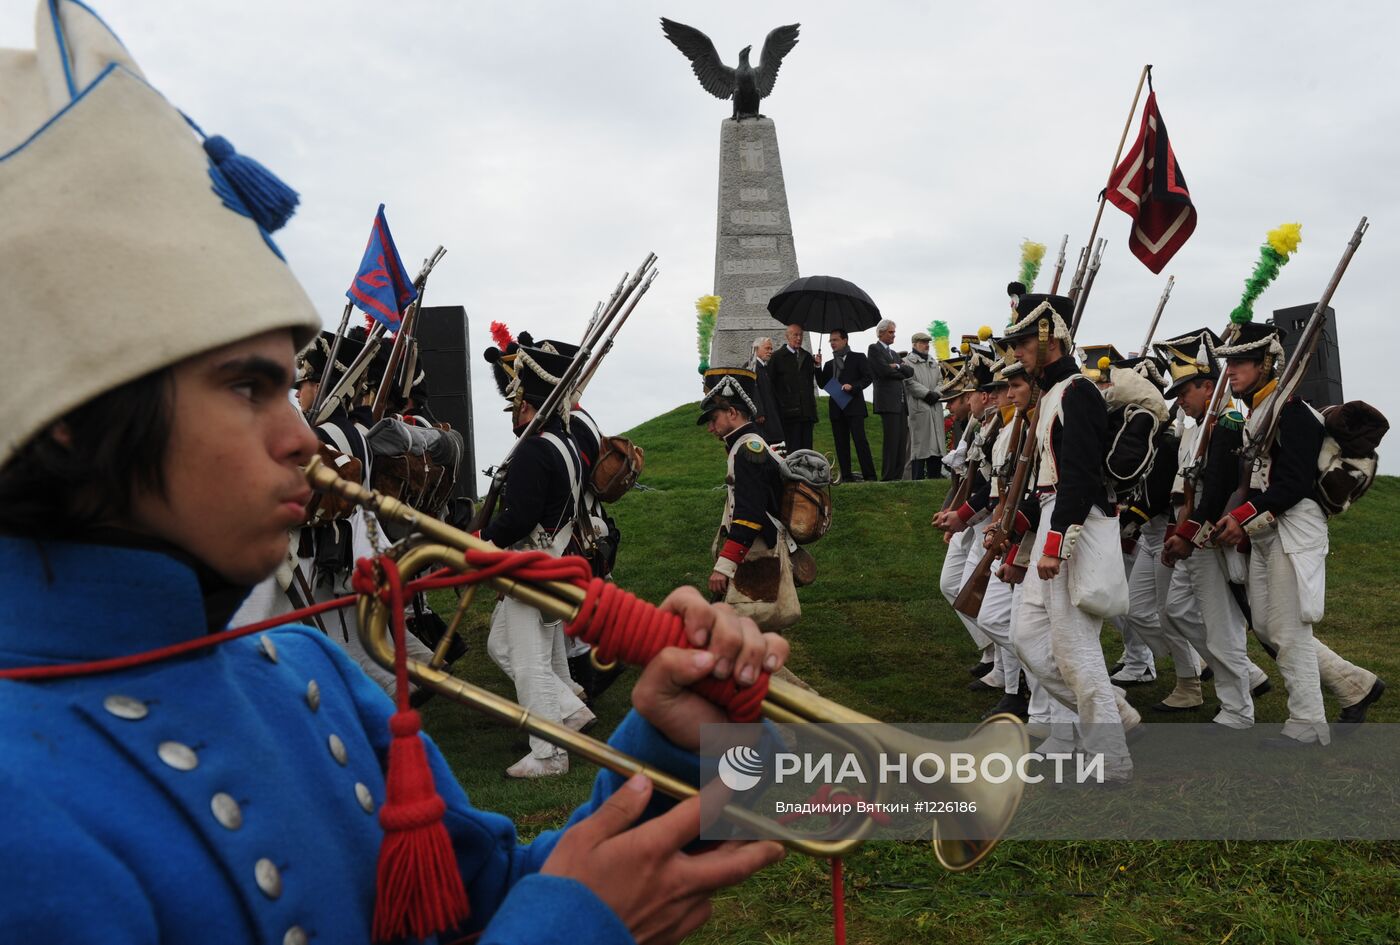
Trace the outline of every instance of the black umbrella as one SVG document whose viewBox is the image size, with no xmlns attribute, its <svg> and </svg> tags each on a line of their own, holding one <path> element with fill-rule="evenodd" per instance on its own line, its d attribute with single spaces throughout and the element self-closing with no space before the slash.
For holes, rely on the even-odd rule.
<svg viewBox="0 0 1400 945">
<path fill-rule="evenodd" d="M 856 285 L 839 277 L 818 275 L 798 278 L 783 288 L 769 300 L 767 307 L 772 317 L 784 324 L 800 324 L 806 331 L 822 333 L 837 330 L 853 333 L 874 327 L 881 319 L 879 309 L 870 297 Z"/>
</svg>

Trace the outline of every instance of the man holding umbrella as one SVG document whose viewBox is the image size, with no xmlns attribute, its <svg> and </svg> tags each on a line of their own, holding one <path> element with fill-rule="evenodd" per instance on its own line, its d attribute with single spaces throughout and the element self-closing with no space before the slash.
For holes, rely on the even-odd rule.
<svg viewBox="0 0 1400 945">
<path fill-rule="evenodd" d="M 866 330 L 879 322 L 879 310 L 867 294 L 851 282 L 833 276 L 809 276 L 795 280 L 769 299 L 768 310 L 773 317 L 787 326 L 788 344 L 773 355 L 771 370 L 783 410 L 783 424 L 789 451 L 812 448 L 811 432 L 816 418 L 813 380 L 810 375 L 802 380 L 799 396 L 811 399 L 811 409 L 800 434 L 795 434 L 787 419 L 796 411 L 785 398 L 784 382 L 778 379 L 786 372 L 788 360 L 801 364 L 801 340 L 804 331 L 819 333 L 837 331 L 851 333 Z M 819 354 L 806 360 L 811 376 L 822 362 Z"/>
</svg>

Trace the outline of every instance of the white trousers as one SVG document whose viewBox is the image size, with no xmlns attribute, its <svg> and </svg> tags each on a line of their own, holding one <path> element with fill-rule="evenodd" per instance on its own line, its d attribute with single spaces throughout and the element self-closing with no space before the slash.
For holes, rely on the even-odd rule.
<svg viewBox="0 0 1400 945">
<path fill-rule="evenodd" d="M 1213 721 L 1232 728 L 1248 728 L 1254 723 L 1254 709 L 1251 692 L 1257 670 L 1247 655 L 1247 631 L 1244 616 L 1229 586 L 1227 566 L 1222 550 L 1217 547 L 1197 548 L 1190 556 L 1178 562 L 1174 568 L 1165 608 L 1166 613 L 1175 617 L 1193 647 L 1205 655 L 1214 673 L 1214 687 L 1221 706 Z"/>
<path fill-rule="evenodd" d="M 1166 528 L 1166 515 L 1159 515 L 1144 524 L 1139 533 L 1134 555 L 1125 557 L 1129 586 L 1129 613 L 1111 620 L 1123 635 L 1125 642 L 1132 636 L 1146 643 L 1156 661 L 1170 655 L 1177 678 L 1194 678 L 1200 675 L 1200 663 L 1181 626 L 1164 607 L 1172 571 L 1160 561 Z M 1199 615 L 1183 612 L 1179 615 L 1186 620 L 1199 619 Z"/>
<path fill-rule="evenodd" d="M 947 546 L 940 578 L 940 590 L 951 607 L 963 585 L 963 577 L 967 570 L 969 557 L 973 554 L 973 546 L 977 544 L 976 528 L 965 528 L 952 536 Z M 992 642 L 978 626 L 975 620 L 955 611 L 978 650 L 983 650 Z"/>
<path fill-rule="evenodd" d="M 539 611 L 528 605 L 507 597 L 498 603 L 492 615 L 487 644 L 488 653 L 497 666 L 513 680 L 519 704 L 537 717 L 556 723 L 584 707 L 569 676 L 561 623 L 557 621 L 545 622 Z M 565 751 L 540 737 L 530 736 L 531 755 L 539 759 L 549 759 Z"/>
<path fill-rule="evenodd" d="M 1278 651 L 1277 662 L 1287 688 L 1289 717 L 1283 728 L 1284 734 L 1305 742 L 1320 741 L 1326 745 L 1330 740 L 1320 688 L 1325 684 L 1345 708 L 1365 698 L 1377 678 L 1374 673 L 1348 662 L 1314 637 L 1311 623 L 1303 620 L 1297 569 L 1313 574 L 1325 569 L 1326 548 L 1288 553 L 1276 529 L 1265 529 L 1251 538 L 1248 587 L 1254 630 L 1261 640 Z"/>
<path fill-rule="evenodd" d="M 1007 694 L 1019 693 L 1019 679 L 1022 668 L 1011 641 L 1012 586 L 1004 583 L 998 578 L 994 567 L 990 575 L 976 625 L 990 641 L 996 645 L 996 667 L 1003 673 L 1003 688 Z M 967 555 L 963 579 L 964 584 L 970 579 L 984 551 L 983 539 L 993 520 L 989 518 L 973 528 L 965 530 L 975 532 L 971 553 Z"/>
<path fill-rule="evenodd" d="M 1058 575 L 1047 582 L 1040 578 L 1036 567 L 1048 532 L 1055 502 L 1053 495 L 1042 500 L 1041 518 L 1024 586 L 1018 598 L 1012 639 L 1023 663 L 1035 675 L 1051 697 L 1078 713 L 1077 733 L 1086 753 L 1103 755 L 1105 775 L 1113 780 L 1131 777 L 1132 767 L 1121 722 L 1128 708 L 1109 678 L 1100 642 L 1103 621 L 1080 610 L 1070 601 L 1068 575 L 1072 560 L 1063 562 Z M 1087 529 L 1080 542 L 1093 540 L 1092 532 Z M 1102 517 L 1102 513 L 1092 509 L 1089 515 Z M 1104 558 L 1111 557 L 1111 550 L 1104 550 Z M 1085 549 L 1076 546 L 1076 555 Z"/>
</svg>

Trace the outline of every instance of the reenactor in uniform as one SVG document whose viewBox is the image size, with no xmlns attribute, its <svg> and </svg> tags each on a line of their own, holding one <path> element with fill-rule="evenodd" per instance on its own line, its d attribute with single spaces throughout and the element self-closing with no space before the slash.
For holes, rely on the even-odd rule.
<svg viewBox="0 0 1400 945">
<path fill-rule="evenodd" d="M 1153 666 L 1170 655 L 1175 675 L 1175 689 L 1153 708 L 1163 712 L 1190 711 L 1203 705 L 1199 658 L 1174 618 L 1163 610 L 1172 571 L 1160 559 L 1170 505 L 1170 490 L 1175 471 L 1177 441 L 1172 432 L 1168 408 L 1160 386 L 1160 367 L 1149 357 L 1122 358 L 1112 347 L 1085 346 L 1087 365 L 1083 373 L 1098 384 L 1107 404 L 1109 423 L 1105 468 L 1117 507 L 1129 585 L 1129 612 L 1112 619 L 1126 640 L 1138 639 L 1150 649 Z M 1133 678 L 1128 667 L 1110 675 L 1114 684 L 1131 685 L 1145 680 Z"/>
<path fill-rule="evenodd" d="M 979 380 L 978 390 L 994 397 L 992 408 L 998 412 L 985 426 L 979 453 L 984 459 L 980 465 L 979 480 L 969 493 L 968 499 L 946 519 L 949 532 L 960 532 L 965 528 L 974 535 L 961 579 L 965 586 L 984 554 L 985 536 L 993 521 L 993 509 L 1000 501 L 1000 482 L 1008 463 L 1013 429 L 1011 421 L 1015 410 L 1010 398 L 1008 381 L 1004 373 L 1006 350 L 998 339 L 990 339 L 990 363 L 973 368 Z M 1027 698 L 1022 692 L 1022 667 L 1011 640 L 1010 632 L 1013 590 L 993 572 L 989 577 L 976 620 L 977 626 L 995 645 L 992 671 L 968 686 L 971 691 L 1001 691 L 1001 699 L 987 714 L 1009 713 L 1025 718 L 1027 714 Z"/>
<path fill-rule="evenodd" d="M 1107 488 L 1103 464 L 1107 448 L 1108 410 L 1096 386 L 1081 374 L 1069 350 L 1072 304 L 1067 297 L 1030 294 L 1019 297 L 1015 319 L 1004 334 L 1019 361 L 1034 374 L 1042 391 L 1036 417 L 1037 461 L 1035 494 L 1028 504 L 1039 505 L 1039 525 L 1031 557 L 1035 564 L 1019 597 L 1015 640 L 1020 657 L 1054 698 L 1078 712 L 1080 737 L 1087 752 L 1103 755 L 1105 780 L 1129 780 L 1133 769 L 1124 733 L 1141 719 L 1110 680 L 1099 639 L 1103 616 L 1083 609 L 1095 590 L 1123 580 L 1118 526 Z"/>
<path fill-rule="evenodd" d="M 504 549 L 544 551 L 557 557 L 566 553 L 574 534 L 577 503 L 581 501 L 582 469 L 577 448 L 558 414 L 546 419 L 532 435 L 518 444 L 507 473 L 500 507 L 479 535 Z M 569 673 L 561 622 L 546 620 L 538 610 L 510 597 L 502 597 L 493 613 L 487 643 L 491 659 L 515 682 L 517 701 L 534 715 L 579 731 L 596 719 L 584 704 Z M 543 349 L 517 345 L 505 353 L 491 347 L 485 353 L 502 395 L 511 403 L 511 420 L 518 437 L 524 432 L 572 360 Z M 561 775 L 569 770 L 567 752 L 538 736 L 530 736 L 530 753 L 506 770 L 509 777 L 534 778 Z"/>
<path fill-rule="evenodd" d="M 1223 382 L 1215 352 L 1220 340 L 1205 328 L 1159 343 L 1158 350 L 1168 358 L 1166 397 L 1175 398 L 1178 409 L 1196 423 L 1180 440 L 1177 474 L 1172 487 L 1175 523 L 1163 544 L 1162 560 L 1173 571 L 1163 612 L 1174 616 L 1193 647 L 1210 662 L 1220 709 L 1212 721 L 1229 728 L 1246 729 L 1254 723 L 1253 699 L 1272 688 L 1265 674 L 1247 657 L 1247 621 L 1230 585 L 1230 569 L 1225 556 L 1239 553 L 1208 542 L 1212 524 L 1225 511 L 1226 501 L 1239 482 L 1239 450 L 1242 444 L 1244 416 L 1229 396 L 1222 397 L 1201 468 L 1188 470 L 1195 484 L 1192 517 L 1183 521 L 1180 508 L 1185 486 L 1181 472 L 1192 464 L 1216 386 Z"/>
<path fill-rule="evenodd" d="M 1325 684 L 1343 706 L 1338 723 L 1364 722 L 1367 710 L 1383 693 L 1385 685 L 1373 672 L 1350 663 L 1315 638 L 1312 627 L 1323 616 L 1328 533 L 1326 517 L 1313 497 L 1324 432 L 1319 414 L 1295 396 L 1279 406 L 1277 436 L 1252 467 L 1246 495 L 1217 522 L 1217 540 L 1236 548 L 1248 540 L 1250 552 L 1248 587 L 1254 630 L 1263 642 L 1275 648 L 1288 695 L 1289 718 L 1279 738 L 1267 740 L 1272 747 L 1292 747 L 1330 742 L 1321 691 Z M 1283 356 L 1281 330 L 1270 324 L 1247 322 L 1217 353 L 1227 359 L 1227 375 L 1234 394 L 1246 400 L 1252 412 L 1244 427 L 1246 449 L 1262 432 L 1257 425 L 1265 405 L 1275 393 Z"/>
<path fill-rule="evenodd" d="M 583 552 L 592 565 L 597 576 L 610 579 L 621 539 L 617 524 L 593 489 L 592 472 L 598 460 L 605 439 L 598 422 L 576 401 L 570 408 L 565 427 L 579 454 L 583 479 L 580 507 L 576 517 L 576 551 Z M 590 705 L 602 695 L 626 668 L 619 663 L 603 669 L 593 664 L 590 645 L 570 636 L 564 641 L 570 677 L 582 691 L 579 695 Z M 541 350 L 573 360 L 581 349 L 578 345 L 554 339 L 543 339 L 536 344 Z M 529 332 L 520 332 L 516 342 L 527 347 L 537 346 Z"/>
<path fill-rule="evenodd" d="M 986 360 L 975 351 L 969 350 L 939 389 L 939 397 L 955 421 L 965 424 L 958 448 L 951 453 L 950 469 L 959 476 L 949 488 L 956 491 L 968 477 L 972 477 L 969 495 L 986 482 L 983 466 L 984 419 L 996 415 L 988 394 L 979 390 L 977 370 Z M 939 579 L 939 587 L 950 607 L 961 590 L 969 566 L 975 565 L 977 540 L 975 533 L 963 529 L 964 522 L 954 509 L 945 509 L 934 516 L 933 525 L 944 531 L 947 545 Z M 958 612 L 959 617 L 980 654 L 979 662 L 968 670 L 975 680 L 982 679 L 995 668 L 995 644 L 978 626 L 977 621 Z M 996 689 L 1002 685 L 1002 681 L 996 681 Z"/>
<path fill-rule="evenodd" d="M 509 818 L 475 808 L 412 710 L 397 708 L 325 635 L 305 625 L 223 636 L 239 601 L 279 565 L 312 494 L 301 471 L 319 443 L 288 397 L 296 352 L 315 339 L 321 320 L 270 236 L 290 214 L 258 202 L 286 187 L 245 158 L 236 176 L 220 168 L 242 157 L 217 135 L 206 139 L 143 76 L 130 51 L 83 2 L 40 2 L 37 49 L 0 52 L 0 185 L 6 220 L 0 235 L 0 280 L 13 303 L 0 312 L 13 343 L 0 350 L 5 436 L 0 441 L 0 676 L 0 924 L 8 941 L 33 942 L 342 943 L 425 939 L 622 945 L 663 930 L 680 938 L 705 921 L 712 893 L 782 856 L 774 842 L 693 849 L 700 804 L 655 797 L 648 779 L 602 773 L 565 831 L 544 831 L 524 845 Z M 613 748 L 684 780 L 698 770 L 699 725 L 725 716 L 687 688 L 723 660 L 743 667 L 786 656 L 786 644 L 681 589 L 662 608 L 681 618 L 698 650 L 666 649 L 643 671 L 633 712 L 612 737 Z M 404 907 L 436 904 L 436 922 Z M 375 890 L 379 862 L 395 880 Z M 441 857 L 421 856 L 425 834 Z"/>
<path fill-rule="evenodd" d="M 705 395 L 697 421 L 725 444 L 728 457 L 727 499 L 715 550 L 715 561 L 707 584 L 714 599 L 733 602 L 735 595 L 733 582 L 739 568 L 752 555 L 778 550 L 780 554 L 786 554 L 786 536 L 780 522 L 781 478 L 778 465 L 753 421 L 757 413 L 755 397 L 756 389 L 752 372 L 735 368 L 712 368 L 704 374 Z"/>
</svg>

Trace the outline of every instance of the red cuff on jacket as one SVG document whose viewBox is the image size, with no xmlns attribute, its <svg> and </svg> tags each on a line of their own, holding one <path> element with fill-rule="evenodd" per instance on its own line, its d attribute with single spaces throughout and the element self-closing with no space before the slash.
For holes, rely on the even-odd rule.
<svg viewBox="0 0 1400 945">
<path fill-rule="evenodd" d="M 1061 553 L 1063 538 L 1063 533 L 1050 530 L 1047 534 L 1043 551 L 1044 555 L 1052 557 L 1062 557 Z"/>
<path fill-rule="evenodd" d="M 977 512 L 970 503 L 964 502 L 955 512 L 960 521 L 966 524 Z"/>
<path fill-rule="evenodd" d="M 1193 542 L 1195 537 L 1202 527 L 1201 524 L 1192 520 L 1186 520 L 1176 527 L 1173 534 L 1188 542 Z"/>
<path fill-rule="evenodd" d="M 732 539 L 727 539 L 718 556 L 737 562 L 742 562 L 746 556 L 749 548 Z"/>
<path fill-rule="evenodd" d="M 1014 564 L 1017 558 L 1019 551 L 1019 544 L 1011 544 L 1008 547 L 1002 559 L 1006 564 Z"/>
<path fill-rule="evenodd" d="M 1012 530 L 1014 534 L 1025 534 L 1030 528 L 1030 523 L 1028 518 L 1022 511 L 1018 509 L 1014 518 Z"/>
<path fill-rule="evenodd" d="M 1249 501 L 1228 512 L 1229 516 L 1233 518 L 1242 526 L 1259 514 L 1259 510 Z"/>
</svg>

